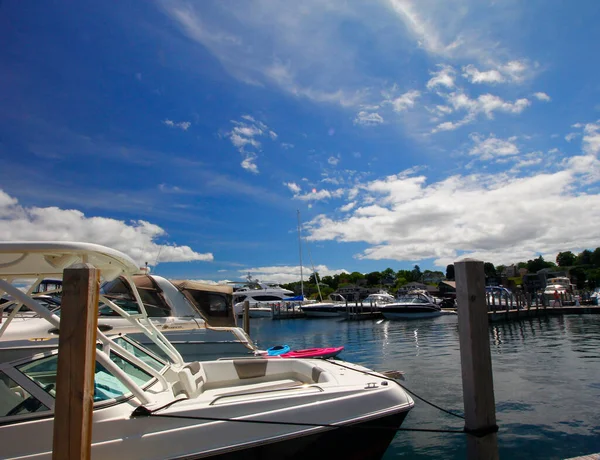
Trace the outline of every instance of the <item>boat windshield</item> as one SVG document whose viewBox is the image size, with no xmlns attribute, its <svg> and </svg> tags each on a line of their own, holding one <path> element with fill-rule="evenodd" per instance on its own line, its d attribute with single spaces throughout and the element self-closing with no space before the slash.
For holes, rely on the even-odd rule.
<svg viewBox="0 0 600 460">
<path fill-rule="evenodd" d="M 53 397 L 55 398 L 58 357 L 58 353 L 16 366 L 18 370 Z M 124 397 L 130 392 L 124 384 L 100 363 L 97 361 L 95 365 L 94 392 L 94 403 Z M 111 350 L 110 359 L 130 377 L 137 386 L 144 387 L 154 378 L 135 364 L 127 360 Z M 118 338 L 114 341 L 125 347 L 139 358 L 159 371 L 165 366 L 161 361 L 148 353 L 129 339 Z M 101 348 L 100 343 L 97 348 Z"/>
<path fill-rule="evenodd" d="M 402 296 L 398 298 L 398 303 L 430 303 L 425 297 L 416 295 L 408 295 L 406 296 Z"/>
</svg>

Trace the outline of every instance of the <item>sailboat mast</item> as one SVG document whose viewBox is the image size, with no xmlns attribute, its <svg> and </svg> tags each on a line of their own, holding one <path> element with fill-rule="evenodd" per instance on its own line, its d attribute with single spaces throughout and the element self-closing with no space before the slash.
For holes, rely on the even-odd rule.
<svg viewBox="0 0 600 460">
<path fill-rule="evenodd" d="M 302 254 L 301 235 L 300 216 L 300 212 L 301 211 L 297 210 L 298 230 L 299 252 L 300 269 L 301 281 L 301 294 L 304 299 L 303 278 L 303 269 Z"/>
<path fill-rule="evenodd" d="M 317 286 L 320 302 L 324 302 L 321 294 L 319 278 L 318 274 L 315 270 L 310 250 L 310 248 L 307 244 L 307 248 L 312 270 L 315 276 L 315 279 Z"/>
</svg>

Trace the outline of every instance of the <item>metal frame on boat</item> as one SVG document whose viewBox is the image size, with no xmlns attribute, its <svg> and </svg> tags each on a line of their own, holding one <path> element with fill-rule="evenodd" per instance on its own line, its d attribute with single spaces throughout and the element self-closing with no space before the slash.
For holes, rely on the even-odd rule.
<svg viewBox="0 0 600 460">
<path fill-rule="evenodd" d="M 106 281 L 122 276 L 129 284 L 139 308 L 139 314 L 131 314 L 109 298 L 102 296 L 102 301 L 153 342 L 172 362 L 161 359 L 137 342 L 125 337 L 109 337 L 99 329 L 94 394 L 92 453 L 94 459 L 237 458 L 305 458 L 316 454 L 331 456 L 352 455 L 358 458 L 380 458 L 414 402 L 400 387 L 383 375 L 349 363 L 315 360 L 250 358 L 184 362 L 178 351 L 150 321 L 132 277 L 138 271 L 135 263 L 125 255 L 104 247 L 80 243 L 0 243 L 0 289 L 13 296 L 16 302 L 32 309 L 52 327 L 60 330 L 60 318 L 32 299 L 33 285 L 23 292 L 14 285 L 18 279 L 33 278 L 35 284 L 46 275 L 59 276 L 62 270 L 74 263 L 88 262 L 100 269 Z M 57 350 L 0 364 L 0 442 L 3 458 L 51 458 Z M 370 429 L 367 436 L 348 436 L 347 428 L 374 425 L 380 429 Z M 2 326 L 2 333 L 11 327 L 14 317 Z"/>
</svg>

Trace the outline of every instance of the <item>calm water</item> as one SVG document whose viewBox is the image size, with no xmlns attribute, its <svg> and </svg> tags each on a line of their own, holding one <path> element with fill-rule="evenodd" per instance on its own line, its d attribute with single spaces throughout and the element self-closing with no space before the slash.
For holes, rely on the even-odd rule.
<svg viewBox="0 0 600 460">
<path fill-rule="evenodd" d="M 600 451 L 600 317 L 595 315 L 536 318 L 490 326 L 490 340 L 493 363 L 500 455 L 504 458 L 566 458 Z M 274 321 L 267 319 L 251 320 L 251 336 L 264 348 L 287 342 L 293 349 L 342 345 L 346 347 L 340 358 L 378 370 L 397 369 L 405 372 L 405 386 L 442 407 L 463 413 L 457 320 L 456 316 L 443 316 L 438 318 L 406 321 L 385 321 L 379 324 L 375 321 L 349 322 L 334 319 L 288 320 Z M 404 458 L 464 458 L 466 454 L 464 435 L 399 432 L 386 453 L 385 459 Z M 415 405 L 402 427 L 462 429 L 462 421 L 442 413 L 415 399 Z"/>
</svg>

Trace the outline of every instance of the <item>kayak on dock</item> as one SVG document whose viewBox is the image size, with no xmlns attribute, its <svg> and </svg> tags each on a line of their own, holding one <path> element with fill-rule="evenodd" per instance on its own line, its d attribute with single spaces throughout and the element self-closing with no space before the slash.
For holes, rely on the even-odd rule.
<svg viewBox="0 0 600 460">
<path fill-rule="evenodd" d="M 289 345 L 279 345 L 268 349 L 267 352 L 263 352 L 263 355 L 285 358 L 329 358 L 337 356 L 344 350 L 344 346 L 336 347 L 315 348 L 296 350 L 290 350 Z M 287 351 L 282 351 L 286 349 L 287 347 Z"/>
</svg>

